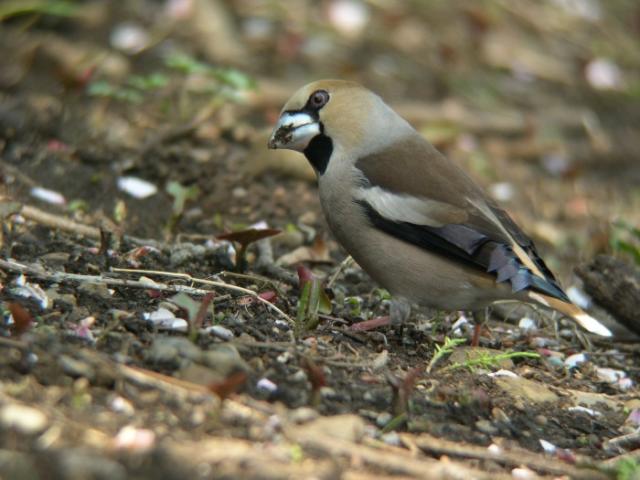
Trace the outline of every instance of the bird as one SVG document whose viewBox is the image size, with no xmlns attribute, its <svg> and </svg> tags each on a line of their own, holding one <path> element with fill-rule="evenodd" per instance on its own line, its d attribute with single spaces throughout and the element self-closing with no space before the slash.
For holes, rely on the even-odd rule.
<svg viewBox="0 0 640 480">
<path fill-rule="evenodd" d="M 328 79 L 310 83 L 297 90 L 283 107 L 268 143 L 270 149 L 288 149 L 303 153 L 316 172 L 320 202 L 329 228 L 338 241 L 370 277 L 389 292 L 396 301 L 391 303 L 391 317 L 394 322 L 404 321 L 409 316 L 411 304 L 450 311 L 484 312 L 494 301 L 515 300 L 551 308 L 570 318 L 589 332 L 602 336 L 612 336 L 610 330 L 571 301 L 538 253 L 534 243 L 512 219 L 459 165 L 441 153 L 376 94 L 358 83 L 346 80 Z"/>
</svg>

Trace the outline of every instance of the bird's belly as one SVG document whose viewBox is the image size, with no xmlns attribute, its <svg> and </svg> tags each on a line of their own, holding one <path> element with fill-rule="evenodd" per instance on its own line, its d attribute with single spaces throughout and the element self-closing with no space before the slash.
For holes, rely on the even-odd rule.
<svg viewBox="0 0 640 480">
<path fill-rule="evenodd" d="M 395 296 L 403 297 L 412 302 L 433 308 L 448 310 L 471 310 L 480 309 L 497 300 L 513 298 L 510 290 L 503 285 L 497 285 L 491 275 L 472 269 L 394 237 L 370 226 L 367 219 L 360 213 L 358 205 L 352 202 L 345 203 L 331 202 L 331 209 L 325 209 L 323 200 L 323 206 L 330 228 L 339 242 L 352 256 L 357 263 L 381 286 Z"/>
</svg>

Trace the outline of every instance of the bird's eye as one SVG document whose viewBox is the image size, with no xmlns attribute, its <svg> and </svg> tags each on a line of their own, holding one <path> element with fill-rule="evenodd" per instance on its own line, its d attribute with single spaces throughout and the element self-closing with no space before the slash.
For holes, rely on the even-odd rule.
<svg viewBox="0 0 640 480">
<path fill-rule="evenodd" d="M 313 109 L 318 109 L 324 106 L 329 100 L 329 95 L 327 91 L 321 90 L 316 90 L 309 98 L 309 104 Z"/>
</svg>

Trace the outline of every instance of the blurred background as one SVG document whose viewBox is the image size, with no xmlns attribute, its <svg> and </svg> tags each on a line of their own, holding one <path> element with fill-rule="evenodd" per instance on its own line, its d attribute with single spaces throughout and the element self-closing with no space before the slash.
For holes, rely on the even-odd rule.
<svg viewBox="0 0 640 480">
<path fill-rule="evenodd" d="M 275 243 L 280 254 L 302 245 L 316 245 L 306 250 L 309 257 L 343 257 L 327 233 L 316 196 L 313 173 L 300 154 L 266 150 L 266 138 L 285 100 L 300 86 L 317 78 L 334 77 L 357 80 L 380 94 L 435 145 L 466 168 L 534 238 L 550 264 L 566 280 L 575 265 L 598 252 L 614 250 L 640 259 L 637 226 L 640 220 L 640 4 L 630 0 L 459 1 L 339 0 L 247 0 L 0 1 L 0 150 L 4 195 L 91 224 L 107 223 L 126 233 L 154 238 L 202 238 L 263 221 L 288 233 Z"/>
</svg>

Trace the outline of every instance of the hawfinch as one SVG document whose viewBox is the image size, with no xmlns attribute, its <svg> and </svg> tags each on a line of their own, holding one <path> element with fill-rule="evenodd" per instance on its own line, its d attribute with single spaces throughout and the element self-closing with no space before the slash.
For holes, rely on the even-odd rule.
<svg viewBox="0 0 640 480">
<path fill-rule="evenodd" d="M 308 84 L 296 92 L 285 105 L 269 141 L 269 147 L 295 150 L 303 153 L 317 173 L 321 204 L 330 228 L 337 239 L 367 273 L 396 298 L 436 309 L 481 311 L 494 301 L 517 300 L 550 307 L 571 318 L 588 331 L 603 336 L 611 336 L 611 331 L 571 302 L 537 252 L 533 242 L 515 223 L 457 164 L 447 159 L 378 96 L 357 83 L 338 80 L 323 80 Z"/>
</svg>

